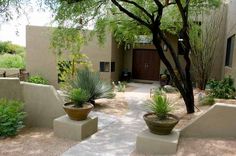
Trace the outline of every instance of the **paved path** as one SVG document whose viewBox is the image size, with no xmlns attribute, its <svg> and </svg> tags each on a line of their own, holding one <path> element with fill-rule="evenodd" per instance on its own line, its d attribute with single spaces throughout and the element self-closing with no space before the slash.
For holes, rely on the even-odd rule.
<svg viewBox="0 0 236 156">
<path fill-rule="evenodd" d="M 63 156 L 128 156 L 135 148 L 136 137 L 138 133 L 147 128 L 142 117 L 145 112 L 144 102 L 149 95 L 150 88 L 154 88 L 154 85 L 146 84 L 141 84 L 133 83 L 131 84 L 135 89 L 129 92 L 125 92 L 125 97 L 128 103 L 128 107 L 129 109 L 128 113 L 124 116 L 115 119 L 113 115 L 112 119 L 104 123 L 109 126 L 104 126 L 104 124 L 99 124 L 99 126 L 102 129 L 91 137 L 84 141 L 72 147 L 63 154 Z M 103 114 L 97 114 L 99 118 Z"/>
</svg>

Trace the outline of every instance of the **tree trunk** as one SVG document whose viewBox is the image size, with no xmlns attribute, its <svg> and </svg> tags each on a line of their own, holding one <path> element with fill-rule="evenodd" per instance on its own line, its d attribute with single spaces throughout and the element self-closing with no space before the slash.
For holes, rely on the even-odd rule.
<svg viewBox="0 0 236 156">
<path fill-rule="evenodd" d="M 188 67 L 185 71 L 185 75 L 182 75 L 183 78 L 184 76 L 184 80 L 179 80 L 172 66 L 166 57 L 163 51 L 161 44 L 161 39 L 157 37 L 158 36 L 154 34 L 158 34 L 153 31 L 153 43 L 155 46 L 157 50 L 157 52 L 160 58 L 165 65 L 169 72 L 171 77 L 182 96 L 185 103 L 186 109 L 188 114 L 193 113 L 194 113 L 194 98 L 193 93 L 192 82 L 190 78 L 190 74 L 188 70 Z"/>
</svg>

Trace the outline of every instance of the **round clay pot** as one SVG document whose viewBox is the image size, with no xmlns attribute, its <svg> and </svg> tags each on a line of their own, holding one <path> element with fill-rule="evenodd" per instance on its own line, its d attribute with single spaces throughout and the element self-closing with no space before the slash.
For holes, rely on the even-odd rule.
<svg viewBox="0 0 236 156">
<path fill-rule="evenodd" d="M 179 119 L 178 117 L 171 114 L 168 114 L 168 119 L 164 120 L 159 120 L 155 114 L 156 113 L 148 113 L 143 116 L 143 117 L 151 133 L 157 134 L 160 135 L 166 135 L 170 134 L 172 130 L 179 121 Z"/>
<path fill-rule="evenodd" d="M 82 120 L 86 120 L 88 115 L 93 108 L 94 106 L 92 104 L 88 103 L 83 104 L 83 107 L 79 108 L 78 107 L 74 107 L 74 103 L 72 102 L 68 102 L 70 103 L 65 103 L 63 106 L 64 109 L 67 114 L 71 120 L 81 121 Z"/>
</svg>

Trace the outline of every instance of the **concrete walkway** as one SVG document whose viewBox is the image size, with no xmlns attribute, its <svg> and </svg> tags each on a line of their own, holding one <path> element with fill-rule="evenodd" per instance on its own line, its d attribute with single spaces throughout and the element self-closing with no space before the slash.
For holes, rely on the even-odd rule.
<svg viewBox="0 0 236 156">
<path fill-rule="evenodd" d="M 145 123 L 143 119 L 143 115 L 145 112 L 145 107 L 144 102 L 149 96 L 150 88 L 156 87 L 158 84 L 145 84 L 131 83 L 128 85 L 132 86 L 133 90 L 125 93 L 125 97 L 128 103 L 129 112 L 126 115 L 116 119 L 112 118 L 112 122 L 108 121 L 109 125 L 105 127 L 103 123 L 102 126 L 98 126 L 102 129 L 89 138 L 76 145 L 72 147 L 63 154 L 63 156 L 128 156 L 135 149 L 136 137 L 138 133 L 147 128 Z M 99 118 L 101 114 L 97 114 Z"/>
</svg>

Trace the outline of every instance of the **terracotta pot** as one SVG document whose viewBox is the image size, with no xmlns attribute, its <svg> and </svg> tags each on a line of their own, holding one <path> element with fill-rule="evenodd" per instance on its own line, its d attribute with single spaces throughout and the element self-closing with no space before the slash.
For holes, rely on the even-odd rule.
<svg viewBox="0 0 236 156">
<path fill-rule="evenodd" d="M 166 135 L 170 134 L 172 130 L 179 121 L 179 119 L 178 117 L 171 114 L 168 114 L 168 119 L 164 120 L 159 120 L 155 114 L 156 113 L 148 113 L 143 116 L 143 117 L 151 133 L 157 134 L 160 135 Z"/>
<path fill-rule="evenodd" d="M 70 103 L 65 103 L 63 107 L 65 111 L 71 120 L 81 121 L 82 120 L 86 120 L 88 115 L 93 108 L 94 106 L 92 104 L 88 103 L 83 104 L 83 107 L 79 108 L 78 107 L 74 107 L 74 103 L 72 102 L 68 102 Z"/>
</svg>

